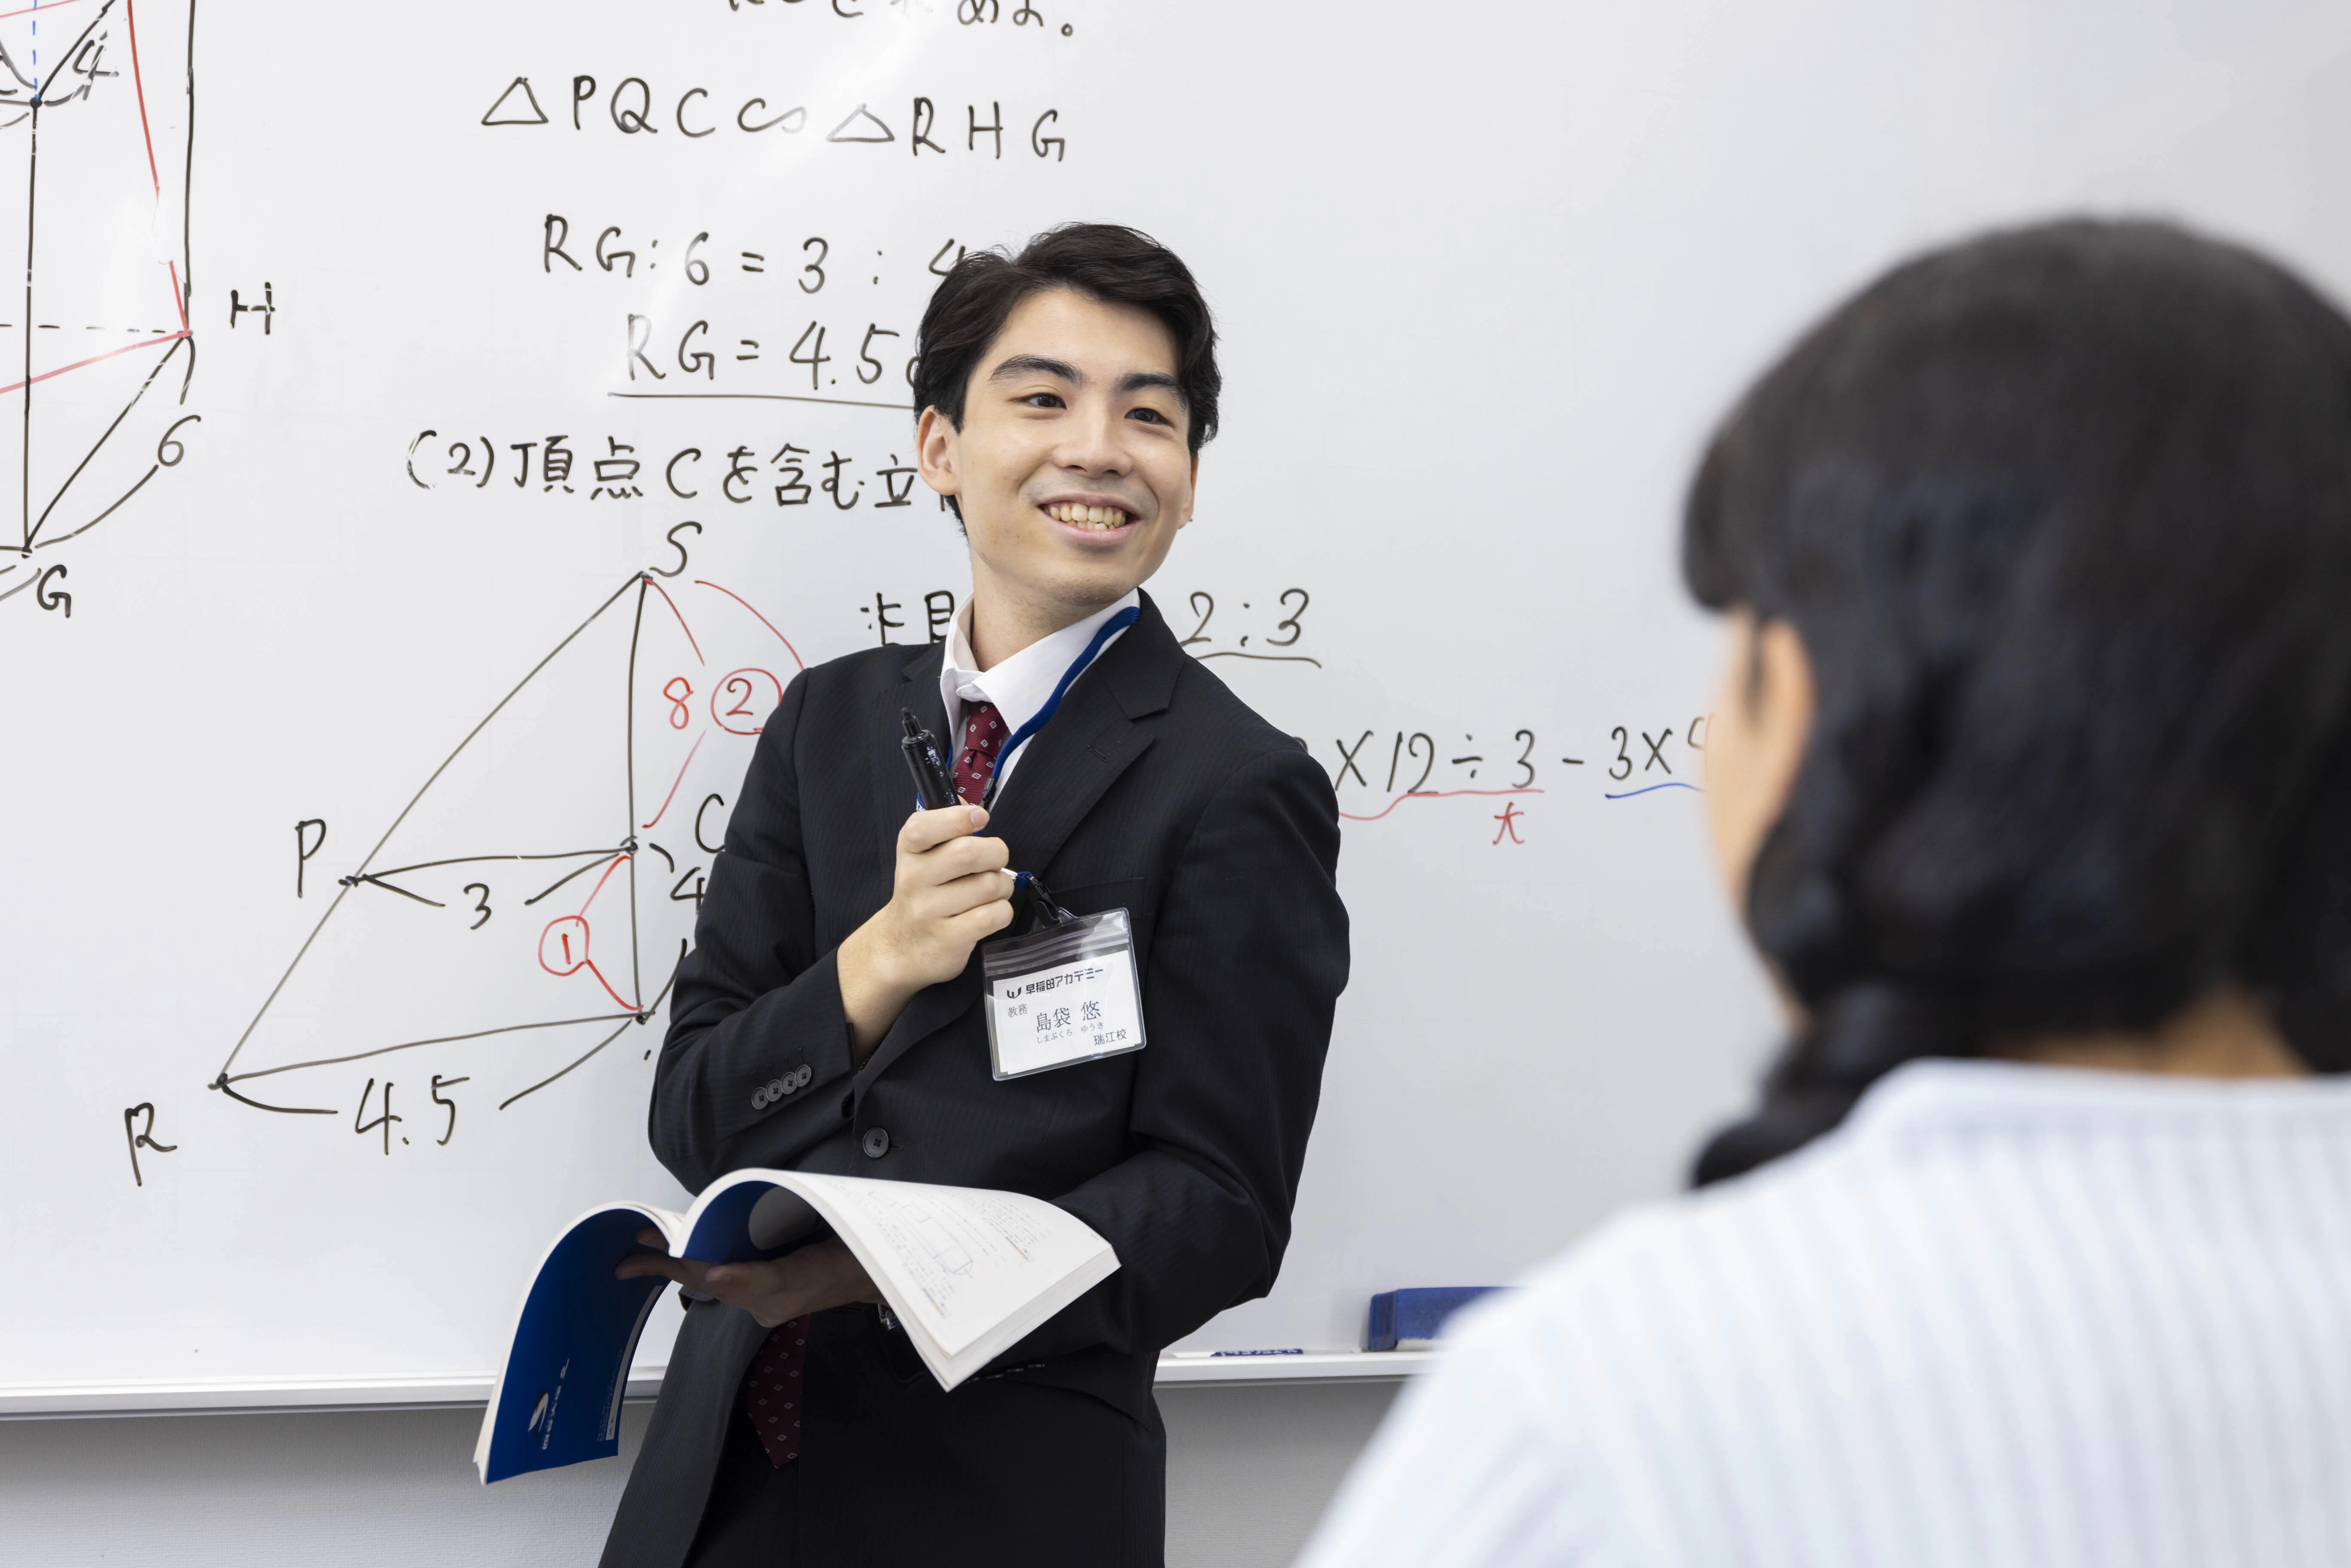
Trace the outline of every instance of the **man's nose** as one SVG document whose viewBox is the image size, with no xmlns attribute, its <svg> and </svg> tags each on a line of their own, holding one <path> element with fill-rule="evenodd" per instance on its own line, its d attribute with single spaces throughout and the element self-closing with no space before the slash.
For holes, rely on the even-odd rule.
<svg viewBox="0 0 2351 1568">
<path fill-rule="evenodd" d="M 1123 444 L 1119 439 L 1119 422 L 1114 413 L 1106 409 L 1099 412 L 1081 410 L 1079 418 L 1067 423 L 1056 459 L 1061 465 L 1091 474 L 1124 473 L 1132 465 Z"/>
</svg>

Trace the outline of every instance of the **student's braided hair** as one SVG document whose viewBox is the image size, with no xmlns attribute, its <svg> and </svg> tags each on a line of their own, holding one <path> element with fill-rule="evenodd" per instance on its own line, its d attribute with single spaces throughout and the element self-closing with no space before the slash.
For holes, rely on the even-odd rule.
<svg viewBox="0 0 2351 1568">
<path fill-rule="evenodd" d="M 1694 1173 L 1700 1184 L 1750 1170 L 1836 1126 L 1868 1085 L 1907 1060 L 1976 1054 L 1998 1040 L 2048 1030 L 2146 1030 L 2224 981 L 2249 988 L 2314 1069 L 2351 1069 L 2351 325 L 2298 279 L 2260 256 L 2158 224 L 2070 222 L 1991 235 L 1901 266 L 1809 333 L 1737 408 L 1704 458 L 1686 511 L 1683 570 L 1698 601 L 1792 623 L 1815 672 L 1815 722 L 1786 807 L 1752 866 L 1745 919 L 1808 1020 L 1769 1071 L 1760 1108 L 1713 1136 Z"/>
</svg>

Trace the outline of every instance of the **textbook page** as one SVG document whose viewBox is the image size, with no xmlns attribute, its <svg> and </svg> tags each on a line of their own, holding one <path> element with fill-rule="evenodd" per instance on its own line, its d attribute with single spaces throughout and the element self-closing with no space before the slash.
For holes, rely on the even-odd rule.
<svg viewBox="0 0 2351 1568">
<path fill-rule="evenodd" d="M 1110 1245 L 1080 1220 L 1044 1200 L 1005 1192 L 792 1173 L 790 1183 L 821 1209 L 887 1295 L 951 1358 L 1009 1321 L 1027 1320 L 1041 1298 L 1057 1298 L 1053 1311 L 1117 1268 Z M 1054 1291 L 1054 1283 L 1074 1280 L 1074 1287 Z"/>
</svg>

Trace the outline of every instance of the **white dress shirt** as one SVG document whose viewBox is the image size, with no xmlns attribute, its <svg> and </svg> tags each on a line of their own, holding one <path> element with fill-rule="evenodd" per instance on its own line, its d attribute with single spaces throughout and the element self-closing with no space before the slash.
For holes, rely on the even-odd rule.
<svg viewBox="0 0 2351 1568">
<path fill-rule="evenodd" d="M 1747 1177 L 1619 1218 L 1533 1276 L 1523 1290 L 1466 1312 L 1438 1369 L 1406 1393 L 1350 1479 L 1302 1562 L 1312 1568 L 1465 1565 L 2023 1565 L 2351 1564 L 2351 1082 L 2332 1079 L 2226 1082 L 1939 1060 L 1906 1065 L 1873 1089 L 1835 1134 Z"/>
<path fill-rule="evenodd" d="M 941 676 L 941 691 L 950 733 L 946 738 L 951 769 L 962 750 L 965 705 L 988 701 L 998 708 L 1008 739 L 1044 706 L 1061 679 L 1102 624 L 1127 608 L 1140 606 L 1140 590 L 1132 590 L 1120 600 L 1010 655 L 984 673 L 977 670 L 968 636 L 972 605 L 968 596 L 954 616 L 946 642 Z M 996 782 L 998 800 L 1029 745 L 1002 759 Z M 1132 628 L 1123 628 L 1104 642 L 1102 654 Z"/>
</svg>

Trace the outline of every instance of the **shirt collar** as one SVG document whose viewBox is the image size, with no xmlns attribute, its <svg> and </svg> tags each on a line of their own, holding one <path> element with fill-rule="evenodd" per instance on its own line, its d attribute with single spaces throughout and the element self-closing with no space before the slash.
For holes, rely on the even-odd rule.
<svg viewBox="0 0 2351 1568">
<path fill-rule="evenodd" d="M 1133 590 L 1113 603 L 1034 643 L 985 672 L 979 672 L 967 638 L 972 605 L 968 595 L 951 622 L 941 673 L 941 694 L 950 729 L 949 745 L 960 747 L 964 704 L 984 701 L 995 704 L 1008 734 L 1018 730 L 1040 710 L 1061 680 L 1102 625 L 1123 610 L 1140 605 L 1140 590 Z"/>
<path fill-rule="evenodd" d="M 1897 1066 L 1867 1090 L 1846 1119 L 1845 1135 L 1857 1145 L 1897 1147 L 1922 1136 L 2054 1125 L 2074 1130 L 2157 1123 L 2169 1127 L 2318 1115 L 2351 1124 L 2351 1080 L 2337 1076 L 2226 1080 L 2073 1068 L 1997 1060 L 1923 1058 Z"/>
</svg>

